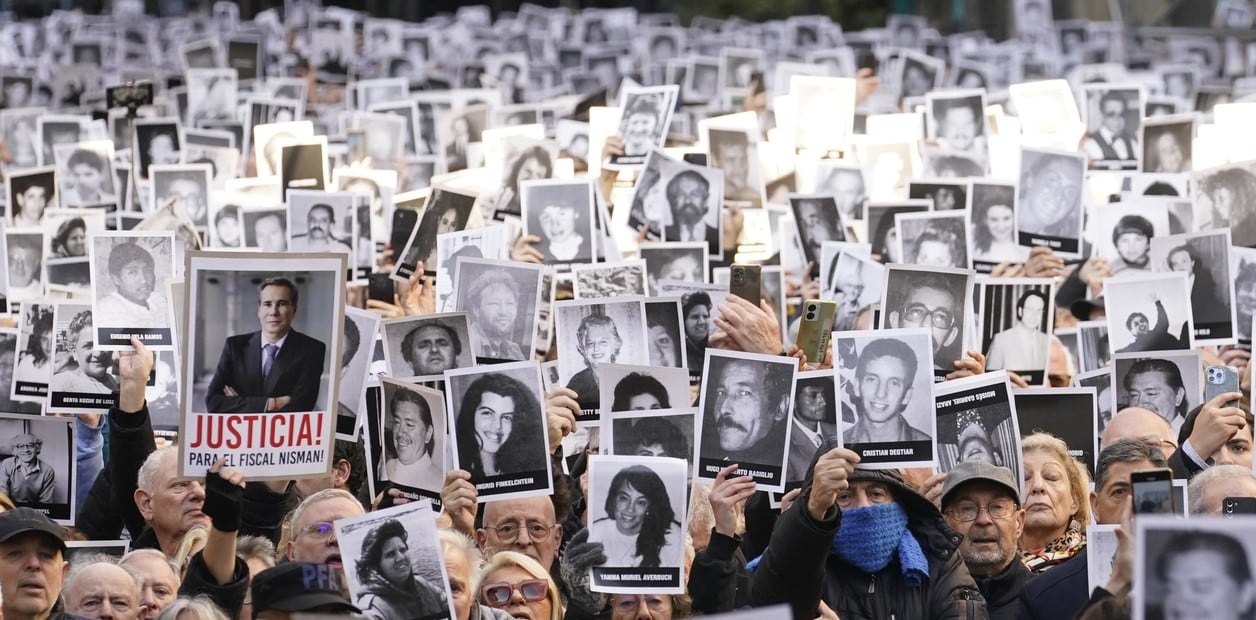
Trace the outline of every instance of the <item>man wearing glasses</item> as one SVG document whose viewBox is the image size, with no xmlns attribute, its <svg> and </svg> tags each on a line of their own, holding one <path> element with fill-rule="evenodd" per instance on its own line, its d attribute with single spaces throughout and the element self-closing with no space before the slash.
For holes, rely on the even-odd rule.
<svg viewBox="0 0 1256 620">
<path fill-rule="evenodd" d="M 930 442 L 931 436 L 911 426 L 902 414 L 912 399 L 913 385 L 917 369 L 916 355 L 908 345 L 899 340 L 879 339 L 867 344 L 860 353 L 856 365 L 855 380 L 852 384 L 854 403 L 858 421 L 843 433 L 844 445 L 891 442 Z"/>
<path fill-rule="evenodd" d="M 1098 165 L 1105 168 L 1121 168 L 1128 164 L 1136 163 L 1138 156 L 1138 145 L 1136 140 L 1126 128 L 1127 104 L 1125 94 L 1120 91 L 1107 91 L 1100 98 L 1099 107 L 1102 115 L 1097 128 L 1090 131 L 1084 145 L 1084 149 L 1092 162 L 1092 166 Z"/>
<path fill-rule="evenodd" d="M 557 524 L 554 506 L 548 496 L 495 501 L 485 503 L 483 515 L 483 526 L 475 531 L 475 538 L 478 545 L 484 551 L 486 556 L 498 551 L 515 551 L 528 556 L 537 561 L 554 575 L 558 575 L 558 567 L 555 562 L 563 536 L 561 524 Z M 470 506 L 474 516 L 474 498 Z"/>
<path fill-rule="evenodd" d="M 894 286 L 898 290 L 905 291 L 899 308 L 888 313 L 889 327 L 896 328 L 928 327 L 931 331 L 934 348 L 934 368 L 940 370 L 954 371 L 952 363 L 960 356 L 951 348 L 960 341 L 962 318 L 961 304 L 962 296 L 955 293 L 944 278 L 949 274 L 921 273 L 904 279 L 902 287 Z"/>
<path fill-rule="evenodd" d="M 5 492 L 17 505 L 32 504 L 52 504 L 56 480 L 56 475 L 52 467 L 42 460 L 38 458 L 42 448 L 42 440 L 30 434 L 20 434 L 13 438 L 11 445 L 13 456 L 0 463 L 0 491 Z"/>
<path fill-rule="evenodd" d="M 957 549 L 986 601 L 991 618 L 1003 617 L 1008 613 L 1014 614 L 1017 608 L 1017 598 L 1023 585 L 1032 575 L 1018 557 L 1018 541 L 1024 524 L 1025 512 L 1021 509 L 1018 489 L 1011 470 L 982 461 L 958 463 L 946 476 L 941 497 L 941 507 L 945 522 L 963 538 Z"/>
</svg>

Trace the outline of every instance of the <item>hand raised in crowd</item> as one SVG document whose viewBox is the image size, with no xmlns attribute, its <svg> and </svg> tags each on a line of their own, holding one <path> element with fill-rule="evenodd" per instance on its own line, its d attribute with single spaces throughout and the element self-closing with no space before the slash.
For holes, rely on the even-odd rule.
<svg viewBox="0 0 1256 620">
<path fill-rule="evenodd" d="M 787 492 L 781 497 L 780 506 L 780 513 L 783 514 L 788 511 L 790 507 L 798 498 L 801 494 L 802 488 L 796 488 Z"/>
<path fill-rule="evenodd" d="M 542 239 L 536 235 L 522 235 L 516 239 L 511 251 L 511 259 L 518 262 L 524 262 L 528 263 L 539 264 L 543 261 L 544 257 L 543 253 L 534 246 L 541 243 Z"/>
<path fill-rule="evenodd" d="M 446 473 L 443 486 L 440 493 L 443 514 L 447 515 L 451 522 L 451 528 L 472 538 L 475 532 L 475 518 L 477 510 L 477 492 L 475 486 L 470 482 L 471 474 L 467 470 L 455 469 Z"/>
<path fill-rule="evenodd" d="M 738 247 L 738 243 L 744 226 L 744 215 L 741 209 L 737 207 L 729 206 L 724 208 L 723 221 L 722 220 L 723 248 L 727 256 L 730 251 L 735 254 Z"/>
<path fill-rule="evenodd" d="M 1204 404 L 1197 417 L 1189 439 L 1190 444 L 1203 459 L 1212 459 L 1230 439 L 1246 426 L 1246 415 L 1243 410 L 1237 407 L 1226 406 L 1228 401 L 1241 399 L 1243 394 L 1236 392 L 1226 392 L 1215 397 Z"/>
<path fill-rule="evenodd" d="M 1020 375 L 1012 371 L 1006 371 L 1007 373 L 1008 379 L 1014 389 L 1027 389 L 1032 387 L 1027 380 Z"/>
<path fill-rule="evenodd" d="M 549 449 L 552 454 L 558 447 L 564 437 L 576 430 L 575 422 L 581 411 L 578 401 L 578 394 L 570 388 L 562 387 L 556 387 L 549 392 L 546 397 L 546 407 L 549 438 Z"/>
<path fill-rule="evenodd" d="M 1251 359 L 1251 352 L 1247 350 L 1231 345 L 1226 345 L 1219 348 L 1218 356 L 1222 364 L 1234 367 L 1243 377 L 1247 378 L 1248 373 L 1246 371 Z"/>
<path fill-rule="evenodd" d="M 131 341 L 133 349 L 129 351 L 121 351 L 118 355 L 118 379 L 119 385 L 118 408 L 121 412 L 132 413 L 137 412 L 144 408 L 146 398 L 144 393 L 155 362 L 154 354 L 136 337 L 132 336 Z"/>
<path fill-rule="evenodd" d="M 1103 280 L 1112 276 L 1112 271 L 1107 259 L 1100 257 L 1092 257 L 1080 265 L 1078 275 L 1080 281 L 1087 286 L 1092 295 L 1096 296 L 1102 293 L 1103 287 Z"/>
<path fill-rule="evenodd" d="M 560 573 L 564 581 L 569 585 L 571 592 L 568 604 L 567 615 L 577 617 L 585 617 L 585 614 L 597 614 L 605 605 L 607 595 L 590 591 L 589 582 L 590 568 L 604 564 L 607 560 L 602 543 L 588 541 L 589 531 L 586 527 L 574 535 L 560 557 Z"/>
<path fill-rule="evenodd" d="M 968 349 L 964 357 L 954 361 L 953 363 L 956 369 L 945 376 L 946 380 L 952 380 L 979 375 L 985 373 L 985 364 L 986 360 L 985 356 L 975 349 Z"/>
<path fill-rule="evenodd" d="M 744 505 L 747 499 L 755 493 L 755 484 L 752 476 L 730 477 L 739 466 L 734 464 L 721 469 L 715 479 L 708 498 L 711 505 L 715 531 L 731 538 L 737 535 L 737 525 L 744 512 Z"/>
<path fill-rule="evenodd" d="M 992 270 L 990 276 L 996 278 L 1016 278 L 1025 276 L 1025 264 L 1018 262 L 1009 262 L 998 263 Z"/>
<path fill-rule="evenodd" d="M 833 448 L 820 457 L 814 466 L 812 484 L 806 507 L 811 517 L 818 521 L 827 520 L 836 504 L 838 496 L 849 487 L 848 478 L 861 458 L 854 452 L 845 448 Z"/>
<path fill-rule="evenodd" d="M 719 315 L 714 318 L 716 329 L 709 338 L 710 346 L 723 349 L 766 354 L 779 354 L 782 349 L 781 345 L 782 341 L 779 322 L 771 306 L 766 300 L 761 300 L 759 307 L 735 295 L 729 294 L 719 309 Z"/>
<path fill-rule="evenodd" d="M 611 205 L 611 193 L 619 174 L 618 170 L 602 166 L 598 182 L 598 187 L 602 197 L 607 203 Z M 603 146 L 601 161 L 605 162 L 609 158 L 615 156 L 621 156 L 625 154 L 625 148 L 622 139 L 617 135 L 613 134 L 608 136 Z"/>
<path fill-rule="evenodd" d="M 1043 277 L 1055 277 L 1064 275 L 1065 267 L 1064 261 L 1047 246 L 1036 246 L 1030 250 L 1029 256 L 1025 264 L 1025 276 L 1034 278 Z"/>
<path fill-rule="evenodd" d="M 236 537 L 243 519 L 245 478 L 242 472 L 225 467 L 225 459 L 220 456 L 206 473 L 204 484 L 204 498 L 201 510 L 210 518 L 212 527 L 203 552 L 203 560 L 219 585 L 231 582 L 236 566 L 235 547 Z"/>
<path fill-rule="evenodd" d="M 941 497 L 946 477 L 946 473 L 935 473 L 924 481 L 920 488 L 920 492 L 932 503 L 941 508 Z"/>
<path fill-rule="evenodd" d="M 436 304 L 435 289 L 435 279 L 424 275 L 425 265 L 420 260 L 417 264 L 414 272 L 406 282 L 397 284 L 394 288 L 394 300 L 392 304 L 372 299 L 366 301 L 367 309 L 378 312 L 385 318 L 395 318 L 435 313 Z"/>
<path fill-rule="evenodd" d="M 858 70 L 856 77 L 856 105 L 864 101 L 878 90 L 880 85 L 880 79 L 876 72 L 870 67 L 863 67 Z"/>
</svg>

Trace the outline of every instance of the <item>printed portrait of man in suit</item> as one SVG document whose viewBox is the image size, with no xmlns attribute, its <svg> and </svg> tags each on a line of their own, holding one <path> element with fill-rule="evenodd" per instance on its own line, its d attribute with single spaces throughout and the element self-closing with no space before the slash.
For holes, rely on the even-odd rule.
<svg viewBox="0 0 1256 620">
<path fill-rule="evenodd" d="M 260 327 L 259 331 L 231 336 L 226 340 L 206 397 L 206 405 L 211 413 L 241 412 L 252 413 L 279 411 L 305 412 L 323 410 L 327 405 L 318 401 L 326 344 L 291 328 L 298 309 L 299 295 L 296 285 L 286 278 L 274 277 L 263 280 L 259 286 L 257 312 Z"/>
</svg>

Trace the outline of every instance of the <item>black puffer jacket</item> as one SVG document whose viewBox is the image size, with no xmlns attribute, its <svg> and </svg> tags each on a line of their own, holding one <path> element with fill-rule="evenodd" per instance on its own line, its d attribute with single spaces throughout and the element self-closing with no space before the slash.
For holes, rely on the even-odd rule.
<svg viewBox="0 0 1256 620">
<path fill-rule="evenodd" d="M 857 470 L 851 476 L 852 481 L 876 481 L 889 485 L 908 516 L 908 529 L 916 538 L 929 561 L 929 579 L 919 587 L 909 587 L 903 577 L 897 556 L 882 570 L 870 575 L 830 553 L 831 544 L 840 524 L 841 510 L 835 510 L 832 519 L 816 521 L 805 508 L 812 488 L 810 477 L 804 486 L 802 494 L 778 520 L 770 542 L 751 580 L 751 603 L 756 606 L 790 603 L 795 618 L 815 618 L 821 599 L 844 620 L 988 619 L 986 605 L 957 551 L 961 536 L 946 525 L 937 508 L 892 472 Z"/>
</svg>

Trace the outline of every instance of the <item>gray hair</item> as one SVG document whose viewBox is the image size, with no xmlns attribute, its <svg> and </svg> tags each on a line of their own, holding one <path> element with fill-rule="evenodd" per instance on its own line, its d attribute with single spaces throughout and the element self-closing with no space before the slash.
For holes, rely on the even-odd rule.
<svg viewBox="0 0 1256 620">
<path fill-rule="evenodd" d="M 126 572 L 132 579 L 134 587 L 133 592 L 135 605 L 138 607 L 140 603 L 142 576 L 132 567 L 121 565 L 116 557 L 101 553 L 84 553 L 76 554 L 71 562 L 63 584 L 63 591 L 66 595 L 66 601 L 67 611 L 76 611 L 70 606 L 76 606 L 78 601 L 70 601 L 69 593 L 74 592 L 74 587 L 82 575 L 83 571 L 90 567 L 101 564 L 116 566 Z"/>
<path fill-rule="evenodd" d="M 239 536 L 236 542 L 236 556 L 246 562 L 251 559 L 261 560 L 268 568 L 275 566 L 276 551 L 274 543 L 268 539 L 260 536 Z"/>
<path fill-rule="evenodd" d="M 1108 479 L 1110 467 L 1119 463 L 1127 463 L 1148 460 L 1156 467 L 1167 467 L 1167 462 L 1158 447 L 1140 439 L 1121 439 L 1110 444 L 1101 450 L 1096 460 L 1095 491 L 1100 491 Z"/>
<path fill-rule="evenodd" d="M 131 560 L 146 557 L 158 559 L 166 564 L 171 570 L 177 580 L 180 576 L 178 565 L 162 552 L 156 549 L 145 548 L 143 549 L 135 549 L 122 556 L 118 563 L 124 567 L 130 567 Z"/>
<path fill-rule="evenodd" d="M 478 592 L 483 570 L 486 563 L 480 550 L 473 540 L 464 534 L 453 530 L 441 528 L 437 533 L 443 556 L 447 557 L 450 550 L 457 550 L 465 555 L 469 569 L 468 588 L 473 597 Z"/>
<path fill-rule="evenodd" d="M 1248 468 L 1237 465 L 1226 464 L 1209 467 L 1191 479 L 1187 487 L 1190 515 L 1200 515 L 1208 513 L 1205 499 L 1206 489 L 1214 484 L 1222 481 L 1243 479 L 1250 480 L 1256 480 L 1256 476 Z"/>
<path fill-rule="evenodd" d="M 296 539 L 298 532 L 298 525 L 306 509 L 313 504 L 326 500 L 336 498 L 342 498 L 350 501 L 355 505 L 359 506 L 361 505 L 355 496 L 345 490 L 333 488 L 329 488 L 317 492 L 307 497 L 293 510 L 291 522 L 292 532 L 291 538 Z"/>
<path fill-rule="evenodd" d="M 206 595 L 199 595 L 193 598 L 180 597 L 162 609 L 161 613 L 157 616 L 157 620 L 176 620 L 185 611 L 198 620 L 230 620 L 226 614 Z"/>
<path fill-rule="evenodd" d="M 143 490 L 151 495 L 156 492 L 158 483 L 158 476 L 160 472 L 162 461 L 165 455 L 172 452 L 177 456 L 177 446 L 164 446 L 151 453 L 145 460 L 138 471 L 137 478 L 137 488 Z"/>
</svg>

